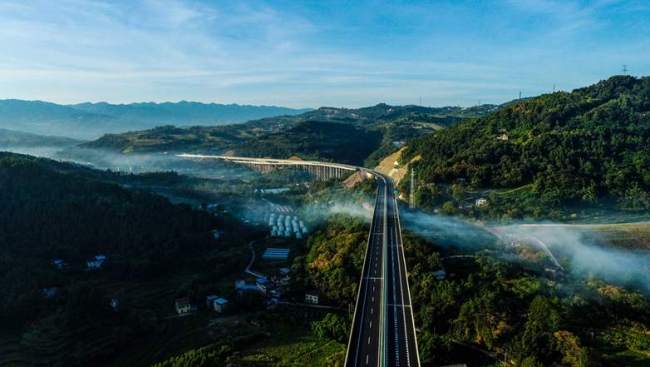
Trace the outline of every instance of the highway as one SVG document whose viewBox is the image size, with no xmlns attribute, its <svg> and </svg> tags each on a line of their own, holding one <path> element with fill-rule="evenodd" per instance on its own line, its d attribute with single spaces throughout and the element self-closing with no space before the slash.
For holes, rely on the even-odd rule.
<svg viewBox="0 0 650 367">
<path fill-rule="evenodd" d="M 353 321 L 345 359 L 345 367 L 367 366 L 380 367 L 390 366 L 405 367 L 420 367 L 415 327 L 411 304 L 411 300 L 399 216 L 399 209 L 396 199 L 392 180 L 378 172 L 366 168 L 327 162 L 203 155 L 195 154 L 182 154 L 178 156 L 193 159 L 215 159 L 250 165 L 301 166 L 308 169 L 319 168 L 327 168 L 342 171 L 363 171 L 375 177 L 377 184 L 377 191 L 364 262 L 360 278 Z"/>
<path fill-rule="evenodd" d="M 346 355 L 345 366 L 404 366 L 419 367 L 419 359 L 407 272 L 402 243 L 399 211 L 395 197 L 392 181 L 384 176 L 377 173 L 378 189 L 362 274 L 360 281 L 352 327 Z"/>
</svg>

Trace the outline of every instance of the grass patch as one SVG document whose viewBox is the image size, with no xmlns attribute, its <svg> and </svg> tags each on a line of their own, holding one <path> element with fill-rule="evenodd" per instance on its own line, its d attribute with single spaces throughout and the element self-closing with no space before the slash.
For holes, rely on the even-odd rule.
<svg viewBox="0 0 650 367">
<path fill-rule="evenodd" d="M 258 366 L 342 366 L 345 355 L 346 346 L 333 340 L 321 339 L 315 336 L 305 328 L 278 325 L 271 337 L 250 349 L 242 352 L 242 361 L 245 365 Z"/>
</svg>

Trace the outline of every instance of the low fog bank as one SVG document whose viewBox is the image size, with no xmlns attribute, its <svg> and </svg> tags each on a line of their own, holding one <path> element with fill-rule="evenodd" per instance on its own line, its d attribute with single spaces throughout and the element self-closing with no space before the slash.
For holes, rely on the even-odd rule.
<svg viewBox="0 0 650 367">
<path fill-rule="evenodd" d="M 334 215 L 335 214 L 343 214 L 358 218 L 364 219 L 366 222 L 370 223 L 372 216 L 373 209 L 371 203 L 355 203 L 348 201 L 337 201 L 325 206 L 326 207 L 312 205 L 308 205 L 302 209 L 309 215 L 314 217 Z"/>
<path fill-rule="evenodd" d="M 37 157 L 55 159 L 56 155 L 61 151 L 61 147 L 51 146 L 37 146 L 35 147 L 31 146 L 0 146 L 0 151 L 2 151 L 33 156 Z"/>
<path fill-rule="evenodd" d="M 178 157 L 172 153 L 143 153 L 123 154 L 105 150 L 81 148 L 75 148 L 57 152 L 53 157 L 54 159 L 73 162 L 97 169 L 137 174 L 144 173 L 173 171 L 183 175 L 214 179 L 250 179 L 258 174 L 244 167 L 238 166 L 215 160 L 192 160 Z"/>
<path fill-rule="evenodd" d="M 501 251 L 499 257 L 507 261 L 516 262 L 527 261 L 513 251 L 518 246 L 530 246 L 545 253 L 550 266 L 579 278 L 598 278 L 614 284 L 636 287 L 650 293 L 650 251 L 624 249 L 610 244 L 604 234 L 584 227 L 549 223 L 529 224 L 516 224 L 505 226 L 480 226 L 452 217 L 425 214 L 418 212 L 402 211 L 402 222 L 404 227 L 442 247 L 454 247 L 462 250 L 473 251 L 492 249 L 497 242 L 503 246 L 497 246 Z"/>
<path fill-rule="evenodd" d="M 428 239 L 442 247 L 457 247 L 462 249 L 477 250 L 493 247 L 497 239 L 495 236 L 484 228 L 453 217 L 441 216 L 403 210 L 400 214 L 403 227 L 423 237 Z"/>
<path fill-rule="evenodd" d="M 233 213 L 242 221 L 260 224 L 267 224 L 267 214 L 273 213 L 291 216 L 297 216 L 300 220 L 304 220 L 311 228 L 324 222 L 332 215 L 343 214 L 356 218 L 362 219 L 365 223 L 370 223 L 373 209 L 372 204 L 368 202 L 358 203 L 351 200 L 339 199 L 331 201 L 319 203 L 299 204 L 296 205 L 289 203 L 284 204 L 280 202 L 276 202 L 272 196 L 262 198 L 246 205 L 240 213 Z"/>
<path fill-rule="evenodd" d="M 583 227 L 574 227 L 549 223 L 542 224 L 531 224 L 513 225 L 495 228 L 503 235 L 530 243 L 529 238 L 539 241 L 537 245 L 546 247 L 571 275 L 585 278 L 594 277 L 619 284 L 636 286 L 650 293 L 650 252 L 641 250 L 629 250 L 610 246 L 603 234 Z"/>
</svg>

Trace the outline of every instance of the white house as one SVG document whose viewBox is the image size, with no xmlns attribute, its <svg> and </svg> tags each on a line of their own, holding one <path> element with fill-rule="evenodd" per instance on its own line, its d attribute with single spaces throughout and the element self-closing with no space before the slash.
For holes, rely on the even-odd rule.
<svg viewBox="0 0 650 367">
<path fill-rule="evenodd" d="M 313 292 L 307 292 L 309 293 L 305 293 L 305 303 L 312 304 L 319 304 L 319 296 L 317 293 Z"/>
<path fill-rule="evenodd" d="M 87 269 L 90 270 L 96 270 L 101 268 L 105 262 L 107 258 L 105 255 L 96 255 L 93 259 L 86 262 L 87 264 Z"/>
<path fill-rule="evenodd" d="M 228 302 L 229 301 L 224 298 L 220 297 L 216 299 L 215 299 L 213 303 L 213 310 L 219 313 L 222 313 L 226 311 L 228 306 Z"/>
<path fill-rule="evenodd" d="M 434 272 L 433 273 L 434 277 L 438 280 L 444 280 L 446 276 L 446 274 L 445 270 L 440 269 L 442 270 L 438 270 Z"/>
<path fill-rule="evenodd" d="M 475 200 L 475 206 L 480 208 L 487 207 L 489 204 L 488 200 L 485 198 L 480 198 Z"/>
<path fill-rule="evenodd" d="M 66 265 L 65 261 L 62 259 L 54 259 L 53 258 L 52 263 L 57 269 L 62 270 Z"/>
<path fill-rule="evenodd" d="M 189 298 L 185 297 L 184 298 L 180 298 L 175 300 L 175 309 L 178 314 L 181 315 L 189 314 L 191 311 L 191 306 Z"/>
<path fill-rule="evenodd" d="M 222 297 L 221 297 L 214 295 L 209 295 L 211 296 L 207 296 L 206 301 L 207 307 L 217 312 L 221 313 L 225 312 L 228 306 L 228 300 Z"/>
</svg>

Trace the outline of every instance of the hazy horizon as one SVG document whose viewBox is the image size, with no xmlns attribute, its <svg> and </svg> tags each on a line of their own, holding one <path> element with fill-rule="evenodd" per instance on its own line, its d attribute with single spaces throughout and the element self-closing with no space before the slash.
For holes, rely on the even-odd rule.
<svg viewBox="0 0 650 367">
<path fill-rule="evenodd" d="M 417 104 L 427 106 L 499 104 L 519 96 L 532 96 L 555 90 L 572 90 L 621 73 L 625 63 L 631 75 L 650 75 L 650 49 L 646 34 L 650 33 L 650 5 L 641 1 L 499 1 L 487 3 L 439 1 L 416 4 L 399 2 L 388 4 L 369 1 L 342 4 L 336 2 L 302 3 L 283 1 L 268 1 L 251 3 L 187 0 L 120 2 L 92 2 L 66 0 L 54 3 L 37 1 L 27 3 L 11 0 L 0 3 L 0 38 L 5 50 L 0 57 L 0 98 L 49 101 L 63 105 L 98 100 L 115 104 L 139 101 L 161 102 L 187 100 L 207 103 L 284 106 L 294 108 L 327 106 L 354 107 L 368 106 L 383 102 L 393 105 Z"/>
</svg>

